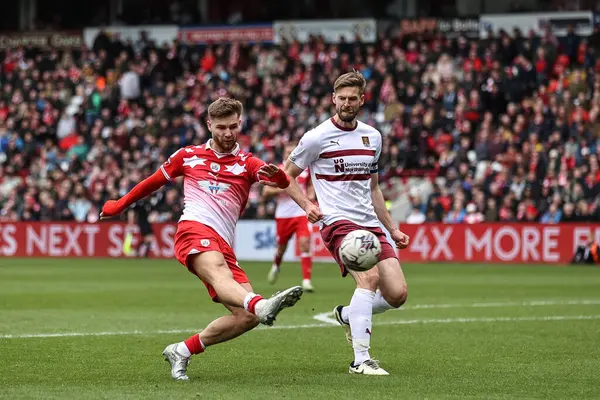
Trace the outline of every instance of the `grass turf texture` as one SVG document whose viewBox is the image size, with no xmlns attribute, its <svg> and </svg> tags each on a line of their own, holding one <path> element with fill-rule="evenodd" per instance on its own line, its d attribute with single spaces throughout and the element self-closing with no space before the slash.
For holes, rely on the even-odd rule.
<svg viewBox="0 0 600 400">
<path fill-rule="evenodd" d="M 371 354 L 392 374 L 386 378 L 348 375 L 347 367 L 352 358 L 352 350 L 345 341 L 342 328 L 314 320 L 313 315 L 330 311 L 336 304 L 348 302 L 353 290 L 351 279 L 340 279 L 337 267 L 330 264 L 315 265 L 313 281 L 318 292 L 304 295 L 297 306 L 281 313 L 276 324 L 286 329 L 259 329 L 229 343 L 218 345 L 193 359 L 188 370 L 191 382 L 171 382 L 168 365 L 160 355 L 167 344 L 184 339 L 224 312 L 224 307 L 211 303 L 202 284 L 175 261 L 58 259 L 0 259 L 0 398 L 107 398 L 148 398 L 266 399 L 277 398 L 472 399 L 546 398 L 569 399 L 600 398 L 600 318 L 600 279 L 600 269 L 572 267 L 508 266 L 408 265 L 404 267 L 409 285 L 409 300 L 406 309 L 375 316 Z M 265 282 L 270 263 L 243 263 L 257 292 L 270 296 L 275 290 L 301 282 L 298 264 L 284 264 L 278 284 L 274 288 Z M 122 332 L 138 332 L 122 335 L 59 337 L 18 337 L 23 334 Z M 159 333 L 163 330 L 181 330 L 185 333 Z"/>
</svg>

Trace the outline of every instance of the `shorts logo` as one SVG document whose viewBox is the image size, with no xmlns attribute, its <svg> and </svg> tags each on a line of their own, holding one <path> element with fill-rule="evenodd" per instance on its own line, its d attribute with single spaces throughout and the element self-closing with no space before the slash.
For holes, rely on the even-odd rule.
<svg viewBox="0 0 600 400">
<path fill-rule="evenodd" d="M 369 147 L 370 145 L 369 137 L 365 136 L 362 136 L 362 140 L 363 144 L 365 147 Z"/>
<path fill-rule="evenodd" d="M 206 239 L 202 239 L 200 243 L 202 246 L 207 247 L 210 245 L 210 240 Z"/>
<path fill-rule="evenodd" d="M 221 167 L 219 164 L 213 162 L 213 163 L 210 164 L 210 167 L 213 172 L 215 172 L 215 173 L 220 171 Z"/>
</svg>

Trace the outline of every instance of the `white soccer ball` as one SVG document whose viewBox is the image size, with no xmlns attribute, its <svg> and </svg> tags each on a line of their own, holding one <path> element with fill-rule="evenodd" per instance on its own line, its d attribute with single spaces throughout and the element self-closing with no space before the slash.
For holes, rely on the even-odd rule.
<svg viewBox="0 0 600 400">
<path fill-rule="evenodd" d="M 381 244 L 376 235 L 369 231 L 365 230 L 356 230 L 347 234 L 342 241 L 339 248 L 339 256 L 343 264 L 347 269 L 357 271 L 366 271 L 372 268 L 377 264 L 379 255 L 381 254 Z"/>
</svg>

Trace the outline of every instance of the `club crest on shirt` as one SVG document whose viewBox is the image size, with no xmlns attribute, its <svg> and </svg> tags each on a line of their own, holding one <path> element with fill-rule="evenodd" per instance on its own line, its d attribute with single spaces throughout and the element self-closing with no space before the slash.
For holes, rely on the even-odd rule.
<svg viewBox="0 0 600 400">
<path fill-rule="evenodd" d="M 366 147 L 370 147 L 370 144 L 369 137 L 365 136 L 362 136 L 362 141 L 364 146 Z"/>
<path fill-rule="evenodd" d="M 211 170 L 216 173 L 220 171 L 221 167 L 219 164 L 212 162 L 210 165 Z"/>
<path fill-rule="evenodd" d="M 201 243 L 202 246 L 207 247 L 210 245 L 210 240 L 206 239 L 202 239 L 200 243 Z"/>
</svg>

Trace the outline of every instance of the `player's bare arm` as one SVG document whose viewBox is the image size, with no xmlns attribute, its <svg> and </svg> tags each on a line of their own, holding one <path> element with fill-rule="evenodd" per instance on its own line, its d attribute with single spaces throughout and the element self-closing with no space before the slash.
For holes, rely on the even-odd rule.
<svg viewBox="0 0 600 400">
<path fill-rule="evenodd" d="M 307 197 L 311 202 L 315 202 L 317 200 L 315 191 L 314 186 L 311 179 L 309 179 L 307 180 L 306 189 L 306 193 Z"/>
<path fill-rule="evenodd" d="M 286 189 L 287 194 L 305 211 L 310 222 L 315 223 L 323 218 L 323 215 L 318 206 L 314 205 L 308 197 L 303 192 L 296 180 L 296 179 L 303 171 L 301 169 L 288 159 L 285 165 L 284 170 L 290 178 L 290 184 Z"/>
<path fill-rule="evenodd" d="M 378 173 L 373 173 L 371 176 L 371 194 L 373 206 L 378 219 L 390 233 L 398 248 L 403 249 L 407 247 L 410 240 L 409 236 L 400 231 L 396 226 L 385 204 L 385 200 L 379 184 Z"/>
<path fill-rule="evenodd" d="M 168 181 L 161 169 L 159 169 L 152 175 L 136 185 L 133 189 L 124 196 L 118 200 L 108 200 L 103 207 L 100 215 L 100 219 L 104 219 L 117 216 L 135 202 L 148 196 L 165 185 Z"/>
<path fill-rule="evenodd" d="M 270 198 L 275 197 L 282 193 L 284 190 L 285 189 L 275 188 L 277 187 L 266 186 L 263 190 L 262 195 L 267 198 Z"/>
</svg>

